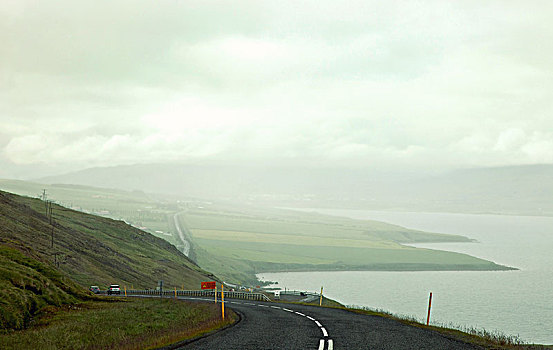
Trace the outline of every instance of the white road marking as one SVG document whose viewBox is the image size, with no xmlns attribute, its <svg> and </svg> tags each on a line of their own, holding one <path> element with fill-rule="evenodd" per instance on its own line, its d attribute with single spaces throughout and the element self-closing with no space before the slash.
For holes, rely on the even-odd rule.
<svg viewBox="0 0 553 350">
<path fill-rule="evenodd" d="M 285 308 L 277 306 L 270 306 L 262 304 L 244 303 L 232 301 L 228 302 L 234 304 L 239 304 L 255 306 L 266 307 L 270 307 L 276 309 L 280 309 L 284 311 L 291 312 L 307 318 L 315 322 L 318 327 L 320 327 L 324 337 L 328 337 L 328 333 L 326 329 L 322 325 L 319 321 L 310 316 L 308 316 L 300 312 L 295 311 Z M 328 350 L 333 350 L 333 343 L 332 339 L 328 339 Z M 324 350 L 324 339 L 321 339 L 319 345 L 319 350 Z M 203 300 L 211 301 L 211 299 L 200 299 Z M 193 299 L 192 297 L 188 299 Z"/>
<path fill-rule="evenodd" d="M 301 316 L 303 316 L 313 321 L 320 327 L 324 337 L 328 337 L 328 333 L 326 329 L 322 326 L 320 322 L 315 319 L 300 312 L 295 311 L 281 307 L 275 306 L 270 306 L 262 304 L 245 303 L 232 301 L 228 301 L 229 303 L 236 304 L 253 305 L 251 306 L 270 307 L 276 309 L 280 309 L 288 312 L 292 312 Z M 199 298 L 187 297 L 179 297 L 179 299 L 188 299 L 199 300 L 212 301 L 212 299 Z M 333 350 L 333 340 L 328 338 L 328 350 Z M 318 350 L 324 350 L 324 339 L 321 339 L 320 341 Z"/>
<path fill-rule="evenodd" d="M 324 350 L 324 339 L 321 339 L 320 341 L 318 350 Z"/>
</svg>

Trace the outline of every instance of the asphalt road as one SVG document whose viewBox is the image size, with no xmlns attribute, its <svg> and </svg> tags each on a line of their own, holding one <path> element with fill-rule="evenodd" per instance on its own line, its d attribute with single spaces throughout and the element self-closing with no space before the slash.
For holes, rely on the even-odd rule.
<svg viewBox="0 0 553 350">
<path fill-rule="evenodd" d="M 439 349 L 481 349 L 472 345 L 447 338 L 436 332 L 406 325 L 396 321 L 380 317 L 357 314 L 343 310 L 291 304 L 258 302 L 250 302 L 239 300 L 226 301 L 226 305 L 242 316 L 241 321 L 234 326 L 186 345 L 180 349 L 253 349 L 311 349 L 316 350 L 353 349 Z"/>
</svg>

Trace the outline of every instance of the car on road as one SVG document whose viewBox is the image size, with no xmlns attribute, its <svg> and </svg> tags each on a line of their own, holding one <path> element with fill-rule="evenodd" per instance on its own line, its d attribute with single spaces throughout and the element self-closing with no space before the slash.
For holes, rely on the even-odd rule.
<svg viewBox="0 0 553 350">
<path fill-rule="evenodd" d="M 95 294 L 99 294 L 101 292 L 99 287 L 97 286 L 90 286 L 89 290 L 93 293 Z"/>
<path fill-rule="evenodd" d="M 120 286 L 116 284 L 111 284 L 107 290 L 107 294 L 109 295 L 114 294 L 120 294 L 121 292 Z"/>
</svg>

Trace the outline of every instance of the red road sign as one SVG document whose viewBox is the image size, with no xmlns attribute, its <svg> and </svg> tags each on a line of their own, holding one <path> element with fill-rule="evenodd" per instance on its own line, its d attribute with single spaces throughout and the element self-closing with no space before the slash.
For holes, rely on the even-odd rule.
<svg viewBox="0 0 553 350">
<path fill-rule="evenodd" d="M 214 281 L 210 281 L 212 282 L 201 282 L 201 289 L 215 289 L 216 287 L 216 282 Z"/>
</svg>

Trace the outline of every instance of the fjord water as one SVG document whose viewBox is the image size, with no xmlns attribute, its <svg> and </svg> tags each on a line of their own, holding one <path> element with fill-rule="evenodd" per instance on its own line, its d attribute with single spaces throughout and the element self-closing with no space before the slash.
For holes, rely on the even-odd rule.
<svg viewBox="0 0 553 350">
<path fill-rule="evenodd" d="M 316 209 L 320 213 L 360 219 L 377 220 L 425 231 L 465 235 L 478 241 L 474 243 L 449 243 L 415 244 L 420 247 L 465 253 L 519 269 L 515 271 L 388 272 L 372 271 L 265 273 L 258 275 L 263 280 L 278 281 L 278 287 L 291 289 L 317 291 L 324 285 L 324 295 L 348 305 L 361 305 L 384 310 L 425 320 L 429 293 L 433 292 L 431 323 L 438 324 L 474 327 L 516 336 L 527 342 L 546 344 L 553 344 L 553 217 L 545 217 L 399 212 L 390 212 L 355 210 Z"/>
</svg>

